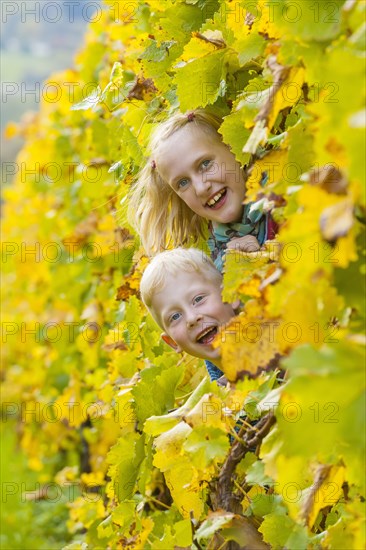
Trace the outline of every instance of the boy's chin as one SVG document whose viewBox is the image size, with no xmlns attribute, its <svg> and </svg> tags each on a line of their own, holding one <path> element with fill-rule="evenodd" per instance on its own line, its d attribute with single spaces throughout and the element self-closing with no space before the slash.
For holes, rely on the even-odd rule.
<svg viewBox="0 0 366 550">
<path fill-rule="evenodd" d="M 198 358 L 209 361 L 216 365 L 220 361 L 221 357 L 220 350 L 209 346 L 206 347 L 206 349 L 197 349 L 197 347 L 194 351 L 192 350 L 185 350 L 187 353 Z"/>
<path fill-rule="evenodd" d="M 205 356 L 203 356 L 203 359 L 207 360 L 213 363 L 217 366 L 217 363 L 221 363 L 221 356 L 219 352 L 219 350 L 212 350 L 212 353 L 205 354 Z"/>
</svg>

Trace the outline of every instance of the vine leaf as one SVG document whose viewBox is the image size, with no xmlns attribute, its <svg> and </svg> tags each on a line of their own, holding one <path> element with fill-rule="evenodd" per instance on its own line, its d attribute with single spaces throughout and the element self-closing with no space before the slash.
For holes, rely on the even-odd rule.
<svg viewBox="0 0 366 550">
<path fill-rule="evenodd" d="M 345 469 L 344 465 L 319 465 L 316 471 L 314 483 L 308 492 L 302 506 L 302 516 L 305 520 L 308 527 L 312 529 L 318 514 L 320 510 L 327 506 L 336 504 L 343 492 L 342 487 L 345 480 Z"/>
</svg>

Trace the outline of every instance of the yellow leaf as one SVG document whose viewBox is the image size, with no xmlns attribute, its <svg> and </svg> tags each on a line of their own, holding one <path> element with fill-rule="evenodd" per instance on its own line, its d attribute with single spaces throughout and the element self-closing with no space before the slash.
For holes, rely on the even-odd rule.
<svg viewBox="0 0 366 550">
<path fill-rule="evenodd" d="M 204 502 L 200 494 L 201 490 L 199 480 L 196 469 L 192 465 L 190 460 L 188 457 L 181 461 L 165 473 L 165 478 L 175 504 L 184 518 L 190 517 L 191 512 L 196 520 L 200 519 L 204 509 Z"/>
<path fill-rule="evenodd" d="M 297 194 L 298 209 L 290 218 L 279 234 L 278 239 L 282 246 L 280 254 L 280 261 L 282 265 L 294 280 L 306 280 L 321 270 L 325 272 L 331 272 L 335 266 L 345 267 L 354 256 L 354 245 L 348 241 L 349 247 L 342 247 L 342 254 L 337 245 L 333 247 L 323 239 L 322 230 L 327 232 L 327 236 L 337 238 L 336 235 L 348 231 L 347 236 L 353 242 L 355 238 L 354 226 L 350 227 L 351 223 L 351 206 L 348 200 L 341 195 L 331 194 L 324 190 L 313 185 L 304 185 Z M 337 222 L 336 211 L 341 215 L 341 219 Z"/>
<path fill-rule="evenodd" d="M 276 26 L 274 18 L 272 12 L 271 7 L 267 0 L 258 0 L 256 8 L 254 5 L 253 12 L 255 16 L 255 23 L 253 29 L 257 32 L 269 37 L 270 38 L 280 38 L 280 32 Z M 271 42 L 268 43 L 271 44 Z"/>
<path fill-rule="evenodd" d="M 104 474 L 104 472 L 99 471 L 97 472 L 85 473 L 81 474 L 81 480 L 85 487 L 84 490 L 88 491 L 88 487 L 93 487 L 101 485 L 102 487 L 105 483 Z"/>
<path fill-rule="evenodd" d="M 301 98 L 301 90 L 304 80 L 304 69 L 300 67 L 286 67 L 279 65 L 274 54 L 267 58 L 267 63 L 273 74 L 273 85 L 262 94 L 265 99 L 261 104 L 261 107 L 254 121 L 256 123 L 248 140 L 243 149 L 244 152 L 255 153 L 258 145 L 265 142 L 269 131 L 272 129 L 278 114 L 284 109 L 296 103 Z"/>
<path fill-rule="evenodd" d="M 320 465 L 317 470 L 313 486 L 311 487 L 306 499 L 303 504 L 302 514 L 310 530 L 312 528 L 319 512 L 323 508 L 335 504 L 343 493 L 342 486 L 345 480 L 345 467 L 342 465 Z"/>
<path fill-rule="evenodd" d="M 55 479 L 55 480 L 59 485 L 63 485 L 70 482 L 71 481 L 77 481 L 78 479 L 78 470 L 79 470 L 78 466 L 66 466 L 56 474 Z"/>
<path fill-rule="evenodd" d="M 269 176 L 266 185 L 266 189 L 271 184 L 277 183 L 283 180 L 286 173 L 285 168 L 288 157 L 288 152 L 284 148 L 279 150 L 272 150 L 260 160 L 256 161 L 251 170 L 250 175 L 246 183 L 246 197 L 245 201 L 248 202 L 255 200 L 257 193 L 264 191 L 260 183 L 264 172 Z"/>
<path fill-rule="evenodd" d="M 223 402 L 216 395 L 209 393 L 204 395 L 191 411 L 184 416 L 184 421 L 192 428 L 203 425 L 213 427 L 217 427 L 225 430 L 225 423 L 223 415 Z"/>
<path fill-rule="evenodd" d="M 271 130 L 280 111 L 287 107 L 291 106 L 298 101 L 301 95 L 301 90 L 304 80 L 304 69 L 300 67 L 292 67 L 291 69 L 279 65 L 269 57 L 269 64 L 274 74 L 274 85 L 270 88 L 268 99 L 261 109 L 256 118 L 257 121 L 265 119 L 268 130 Z"/>
<path fill-rule="evenodd" d="M 238 292 L 241 294 L 252 297 L 260 297 L 261 295 L 260 289 L 261 283 L 262 282 L 259 276 L 257 275 L 253 275 L 251 279 L 249 281 L 242 283 L 239 287 Z"/>
<path fill-rule="evenodd" d="M 221 348 L 222 366 L 223 371 L 229 381 L 234 382 L 241 379 L 245 376 L 256 378 L 263 370 L 271 369 L 276 367 L 279 350 L 278 340 L 273 335 L 273 330 L 271 327 L 271 320 L 257 317 L 254 318 L 248 317 L 245 313 L 232 319 L 230 323 L 223 328 L 221 332 L 221 342 L 216 339 L 215 346 Z"/>
<path fill-rule="evenodd" d="M 156 438 L 154 442 L 154 445 L 156 449 L 156 453 L 154 457 L 154 465 L 160 469 L 163 472 L 174 466 L 176 460 L 183 454 L 182 445 L 192 431 L 192 428 L 186 423 L 181 421 L 180 423 Z"/>
<path fill-rule="evenodd" d="M 178 61 L 182 62 L 187 62 L 196 59 L 200 58 L 217 50 L 217 48 L 212 42 L 203 40 L 196 36 L 193 37 L 184 48 L 183 52 L 181 56 Z"/>
<path fill-rule="evenodd" d="M 91 524 L 97 520 L 105 517 L 105 509 L 102 498 L 94 499 L 89 499 L 84 496 L 80 496 L 69 503 L 70 511 L 70 519 L 67 523 L 70 532 L 74 532 L 79 531 L 81 527 L 86 528 L 90 527 Z"/>
<path fill-rule="evenodd" d="M 83 405 L 80 393 L 80 381 L 73 380 L 55 402 L 55 406 L 60 413 L 60 418 L 66 421 L 70 426 L 79 427 L 84 420 L 86 420 L 85 415 L 83 415 Z"/>
<path fill-rule="evenodd" d="M 139 535 L 137 543 L 140 548 L 145 548 L 148 537 L 154 527 L 154 522 L 152 518 L 150 517 L 145 517 L 147 518 L 142 518 L 141 523 L 141 530 L 139 531 Z"/>
<path fill-rule="evenodd" d="M 346 236 L 338 238 L 337 243 L 337 248 L 338 262 L 337 267 L 344 268 L 348 267 L 349 263 L 357 260 L 356 240 L 355 235 L 355 229 L 353 226 Z"/>
<path fill-rule="evenodd" d="M 353 206 L 350 200 L 344 200 L 324 209 L 320 217 L 320 224 L 323 237 L 328 241 L 334 241 L 340 237 L 345 237 L 353 225 L 354 221 L 353 214 Z"/>
<path fill-rule="evenodd" d="M 290 516 L 294 521 L 298 521 L 302 502 L 302 497 L 311 483 L 312 479 L 309 469 L 308 459 L 302 456 L 288 456 L 278 453 L 275 462 L 276 493 L 282 495 Z M 265 473 L 270 475 L 274 464 L 270 464 L 272 458 L 268 458 L 264 450 L 262 460 L 266 462 Z M 291 410 L 291 406 L 287 410 L 286 414 L 289 419 L 288 415 Z M 292 400 L 287 400 L 286 403 L 290 404 Z"/>
<path fill-rule="evenodd" d="M 269 315 L 281 315 L 281 322 L 273 321 L 272 328 L 276 339 L 278 343 L 280 354 L 305 343 L 310 343 L 318 348 L 325 343 L 337 343 L 342 335 L 337 323 L 333 324 L 331 321 L 332 317 L 337 316 L 341 310 L 343 301 L 326 278 L 315 278 L 307 283 L 300 284 L 294 280 L 292 274 L 286 274 L 276 285 L 268 287 L 267 297 L 269 302 L 266 307 Z"/>
<path fill-rule="evenodd" d="M 4 131 L 4 135 L 6 139 L 11 139 L 16 136 L 17 136 L 19 132 L 18 127 L 15 123 L 8 123 Z"/>
<path fill-rule="evenodd" d="M 257 252 L 249 253 L 228 249 L 225 256 L 224 278 L 223 300 L 232 303 L 237 299 L 240 294 L 247 296 L 255 297 L 260 296 L 259 288 L 262 282 L 266 277 L 269 269 L 267 265 L 272 258 L 270 252 L 266 250 L 261 250 Z"/>
</svg>

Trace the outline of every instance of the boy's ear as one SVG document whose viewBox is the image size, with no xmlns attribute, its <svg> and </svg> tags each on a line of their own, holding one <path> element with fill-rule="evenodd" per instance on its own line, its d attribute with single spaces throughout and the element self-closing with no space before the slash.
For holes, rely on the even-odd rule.
<svg viewBox="0 0 366 550">
<path fill-rule="evenodd" d="M 173 349 L 178 353 L 182 351 L 182 350 L 172 338 L 166 333 L 162 333 L 161 336 L 162 340 Z"/>
</svg>

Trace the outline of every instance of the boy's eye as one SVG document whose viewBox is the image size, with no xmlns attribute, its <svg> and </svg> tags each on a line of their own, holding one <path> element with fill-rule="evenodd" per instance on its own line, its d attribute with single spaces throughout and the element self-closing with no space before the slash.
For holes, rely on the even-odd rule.
<svg viewBox="0 0 366 550">
<path fill-rule="evenodd" d="M 180 316 L 180 313 L 175 313 L 171 315 L 169 319 L 170 323 L 171 322 L 178 320 Z"/>
<path fill-rule="evenodd" d="M 194 298 L 194 303 L 198 303 L 203 300 L 204 296 L 205 295 L 199 295 Z"/>
<path fill-rule="evenodd" d="M 190 181 L 186 178 L 184 178 L 182 179 L 177 182 L 177 186 L 178 190 L 179 190 L 187 186 L 189 182 Z"/>
</svg>

